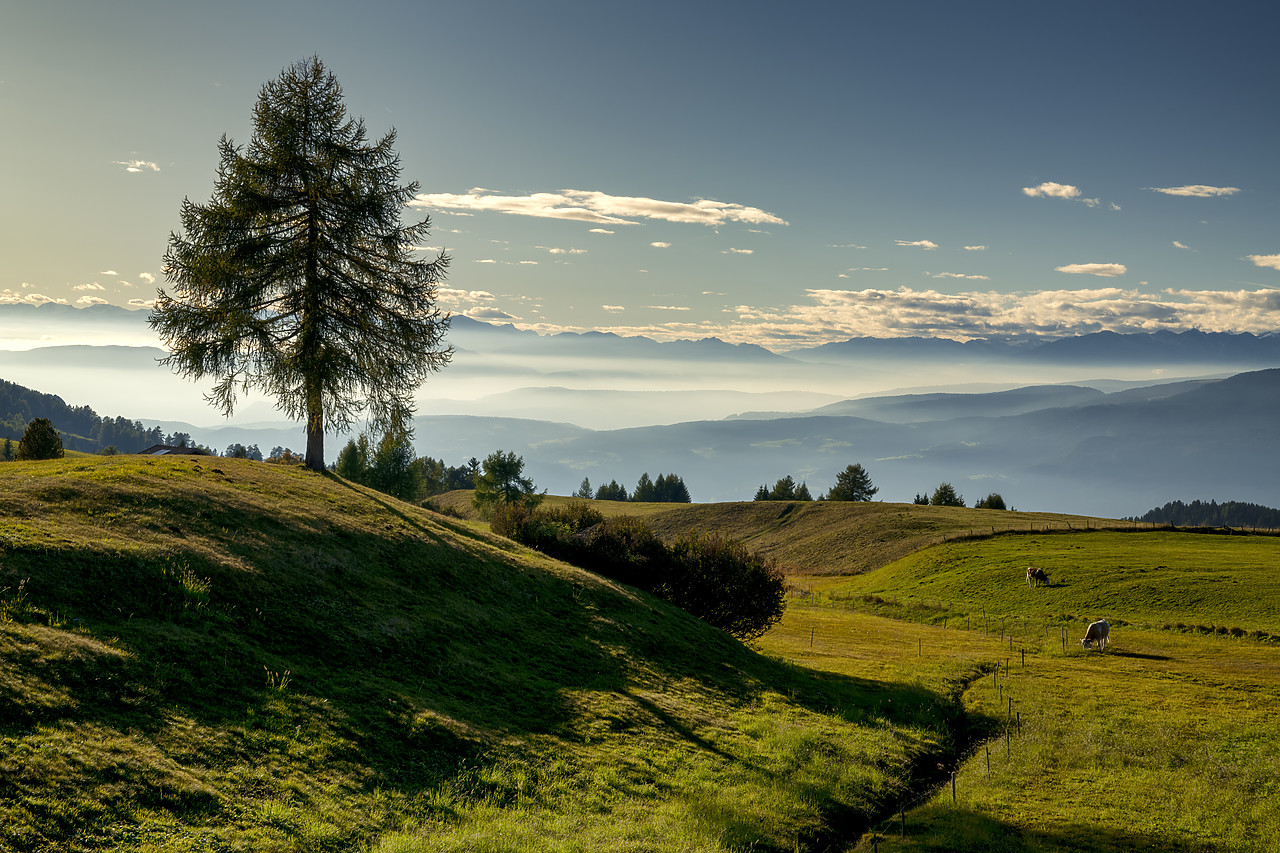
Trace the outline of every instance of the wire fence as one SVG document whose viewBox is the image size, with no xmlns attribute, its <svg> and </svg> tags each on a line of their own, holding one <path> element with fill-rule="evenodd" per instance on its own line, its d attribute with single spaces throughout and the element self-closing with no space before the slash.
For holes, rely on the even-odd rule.
<svg viewBox="0 0 1280 853">
<path fill-rule="evenodd" d="M 992 745 L 996 746 L 998 752 L 1000 740 L 1004 741 L 1006 760 L 1012 755 L 1014 737 L 1022 731 L 1024 723 L 1022 709 L 1015 709 L 1015 702 L 1010 683 L 1015 659 L 1020 672 L 1026 668 L 1026 649 L 1019 645 L 1017 658 L 1013 654 L 984 667 L 978 681 L 990 674 L 992 678 L 992 689 L 997 692 L 996 709 L 1005 709 L 1004 716 L 996 732 L 988 737 L 975 741 L 972 748 L 958 758 L 954 766 L 918 791 L 907 794 L 882 813 L 887 815 L 872 823 L 864 833 L 857 847 L 878 852 L 881 842 L 887 842 L 896 837 L 900 841 L 906 839 L 908 815 L 918 807 L 945 797 L 948 786 L 952 806 L 958 806 L 961 766 L 980 755 L 986 766 L 980 765 L 983 778 L 990 780 L 992 768 Z M 915 825 L 925 822 L 924 818 L 916 817 Z M 1065 626 L 1062 634 L 1065 643 Z"/>
</svg>

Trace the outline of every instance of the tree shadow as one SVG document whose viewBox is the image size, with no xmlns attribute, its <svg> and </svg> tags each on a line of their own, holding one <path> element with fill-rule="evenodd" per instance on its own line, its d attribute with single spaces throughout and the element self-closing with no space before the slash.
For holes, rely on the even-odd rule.
<svg viewBox="0 0 1280 853">
<path fill-rule="evenodd" d="M 949 805 L 926 808 L 906 815 L 906 835 L 915 849 L 947 850 L 956 853 L 1042 853 L 1047 850 L 1065 853 L 1129 853 L 1136 850 L 1158 850 L 1164 853 L 1211 853 L 1218 849 L 1214 845 L 1095 824 L 1057 823 L 1052 830 L 1031 829 L 993 817 L 989 813 Z M 902 829 L 894 820 L 893 825 L 881 824 L 876 828 L 880 839 L 896 842 Z M 869 836 L 864 838 L 858 849 L 872 848 Z"/>
<path fill-rule="evenodd" d="M 1162 661 L 1168 661 L 1173 659 L 1168 656 L 1118 650 L 1111 650 L 1109 647 L 1106 653 L 1113 656 L 1143 660 Z"/>
</svg>

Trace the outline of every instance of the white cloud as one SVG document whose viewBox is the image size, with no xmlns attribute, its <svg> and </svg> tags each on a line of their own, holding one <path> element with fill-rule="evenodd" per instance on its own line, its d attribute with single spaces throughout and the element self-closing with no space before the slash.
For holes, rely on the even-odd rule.
<svg viewBox="0 0 1280 853">
<path fill-rule="evenodd" d="M 1280 254 L 1275 254 L 1271 255 L 1250 255 L 1246 257 L 1257 266 L 1280 270 Z"/>
<path fill-rule="evenodd" d="M 520 319 L 519 318 L 499 309 L 491 307 L 482 307 L 480 308 L 474 308 L 463 312 L 468 318 L 485 321 L 499 321 L 508 322 Z"/>
<path fill-rule="evenodd" d="M 1087 263 L 1083 264 L 1072 264 L 1056 267 L 1055 271 L 1071 274 L 1086 274 L 1105 277 L 1115 277 L 1125 275 L 1127 271 L 1126 265 L 1113 263 Z"/>
<path fill-rule="evenodd" d="M 540 263 L 535 260 L 522 260 L 518 263 L 521 265 L 537 265 Z"/>
<path fill-rule="evenodd" d="M 1180 242 L 1175 240 L 1176 241 L 1172 241 L 1172 245 L 1177 248 L 1189 251 L 1190 247 Z"/>
<path fill-rule="evenodd" d="M 156 276 L 148 272 L 142 272 L 137 275 L 139 279 L 148 284 L 154 284 L 156 280 Z"/>
<path fill-rule="evenodd" d="M 724 254 L 741 254 L 750 255 L 754 253 L 754 249 L 744 249 L 730 248 L 726 251 L 722 252 Z"/>
<path fill-rule="evenodd" d="M 480 187 L 463 194 L 443 193 L 417 195 L 409 207 L 440 209 L 452 211 L 486 211 L 546 218 L 585 221 L 608 225 L 625 225 L 638 224 L 638 219 L 653 219 L 671 222 L 716 225 L 731 221 L 787 225 L 787 221 L 758 208 L 703 199 L 692 202 L 671 202 L 642 197 L 615 196 L 596 191 L 565 190 L 520 196 L 491 195 Z"/>
<path fill-rule="evenodd" d="M 858 291 L 827 289 L 809 290 L 806 304 L 777 307 L 738 305 L 727 310 L 725 320 L 667 319 L 652 323 L 593 326 L 594 330 L 626 335 L 644 335 L 660 340 L 717 337 L 732 343 L 753 343 L 781 350 L 863 336 L 888 338 L 912 336 L 941 337 L 963 340 L 990 337 L 1064 337 L 1109 330 L 1122 333 L 1189 330 L 1270 333 L 1280 326 L 1280 288 L 1236 292 L 1169 290 L 1153 294 L 1112 286 L 1099 288 L 1015 293 L 981 291 L 947 294 L 933 290 L 871 289 Z M 465 313 L 476 318 L 509 322 L 541 332 L 582 331 L 587 329 L 543 322 L 519 322 L 517 317 L 492 307 L 480 307 Z M 647 309 L 685 313 L 687 307 L 653 305 Z M 622 306 L 602 306 L 611 311 Z"/>
<path fill-rule="evenodd" d="M 100 304 L 108 304 L 108 301 L 100 297 L 94 296 L 84 296 L 75 301 L 77 305 L 88 306 Z"/>
<path fill-rule="evenodd" d="M 14 304 L 21 303 L 39 305 L 51 302 L 62 304 L 68 304 L 65 298 L 53 298 L 41 293 L 22 293 L 8 289 L 0 290 L 0 304 Z M 21 286 L 26 290 L 34 286 L 24 281 Z"/>
<path fill-rule="evenodd" d="M 1153 191 L 1168 195 L 1187 197 L 1197 197 L 1201 198 L 1210 197 L 1228 196 L 1240 192 L 1240 188 L 1232 187 L 1216 187 L 1204 185 L 1185 185 L 1187 186 L 1162 188 L 1148 187 Z"/>
<path fill-rule="evenodd" d="M 865 250 L 867 247 L 863 245 L 850 243 L 848 244 L 830 244 L 830 248 L 848 248 L 861 250 Z"/>
<path fill-rule="evenodd" d="M 72 290 L 81 291 L 105 291 L 105 287 L 96 282 L 92 282 L 74 286 Z"/>
<path fill-rule="evenodd" d="M 119 274 L 114 270 L 103 270 L 105 271 L 100 271 L 100 275 L 107 276 L 118 276 Z"/>
<path fill-rule="evenodd" d="M 113 164 L 125 167 L 126 171 L 132 173 L 139 173 L 148 170 L 155 172 L 161 172 L 160 167 L 155 163 L 150 161 L 136 160 L 128 161 L 113 161 Z"/>
<path fill-rule="evenodd" d="M 940 279 L 946 278 L 951 279 L 982 280 L 989 280 L 989 276 L 972 274 L 944 273 L 933 274 L 925 273 L 933 278 Z"/>
<path fill-rule="evenodd" d="M 1075 186 L 1062 184 L 1054 182 L 1045 182 L 1037 186 L 1021 188 L 1024 194 L 1031 197 L 1051 197 L 1067 199 L 1073 199 L 1081 196 L 1081 190 Z"/>
<path fill-rule="evenodd" d="M 589 230 L 589 233 L 604 234 L 612 235 L 616 233 L 615 231 L 602 228 L 593 228 Z"/>
<path fill-rule="evenodd" d="M 154 308 L 156 303 L 156 299 L 130 299 L 127 304 L 132 307 L 137 308 Z"/>
<path fill-rule="evenodd" d="M 574 254 L 572 255 L 585 254 L 589 250 L 574 248 L 567 249 L 555 247 L 544 247 L 540 246 L 536 248 L 544 249 L 552 254 Z"/>
<path fill-rule="evenodd" d="M 497 260 L 493 259 L 477 259 L 474 263 L 483 264 L 498 264 Z"/>
<path fill-rule="evenodd" d="M 915 247 L 927 250 L 933 250 L 938 248 L 938 244 L 928 240 L 911 241 L 901 240 L 896 240 L 896 245 L 904 247 Z"/>
<path fill-rule="evenodd" d="M 971 245 L 969 246 L 963 246 L 964 250 L 969 251 L 986 251 L 988 247 L 985 245 Z"/>
<path fill-rule="evenodd" d="M 610 305 L 602 305 L 601 308 L 605 311 L 609 312 L 614 313 L 622 312 L 626 310 L 624 306 Z"/>
<path fill-rule="evenodd" d="M 668 242 L 663 242 L 660 241 L 656 242 L 651 242 L 650 246 L 663 249 L 670 248 L 672 244 Z"/>
<path fill-rule="evenodd" d="M 463 301 L 478 302 L 491 302 L 495 300 L 495 296 L 491 292 L 482 290 L 465 290 L 450 288 L 440 288 L 437 292 L 437 296 L 440 300 L 455 303 Z"/>
</svg>

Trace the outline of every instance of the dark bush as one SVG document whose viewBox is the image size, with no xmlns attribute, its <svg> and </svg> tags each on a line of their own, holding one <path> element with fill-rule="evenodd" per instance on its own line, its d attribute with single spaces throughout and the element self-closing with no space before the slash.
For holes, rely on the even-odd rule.
<svg viewBox="0 0 1280 853">
<path fill-rule="evenodd" d="M 17 453 L 18 460 L 44 460 L 61 458 L 65 455 L 61 438 L 49 419 L 45 418 L 35 418 L 28 425 L 20 441 Z"/>
<path fill-rule="evenodd" d="M 749 550 L 741 542 L 713 534 L 707 535 L 694 533 L 680 538 L 671 548 L 672 564 L 664 585 L 656 591 L 661 597 L 742 640 L 760 636 L 781 619 L 785 602 L 785 580 L 773 562 Z"/>
<path fill-rule="evenodd" d="M 644 589 L 743 640 L 761 635 L 780 619 L 785 601 L 785 585 L 781 574 L 772 563 L 749 551 L 739 542 L 715 535 L 684 536 L 668 549 L 640 519 L 626 515 L 607 519 L 585 502 L 576 502 L 560 508 L 532 511 L 517 503 L 496 508 L 490 529 L 552 556 L 614 580 Z"/>
</svg>

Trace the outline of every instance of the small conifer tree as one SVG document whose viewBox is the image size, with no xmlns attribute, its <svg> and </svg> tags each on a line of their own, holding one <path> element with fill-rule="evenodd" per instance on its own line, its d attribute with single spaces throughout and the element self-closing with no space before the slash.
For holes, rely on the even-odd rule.
<svg viewBox="0 0 1280 853">
<path fill-rule="evenodd" d="M 19 444 L 17 455 L 18 460 L 42 460 L 62 458 L 64 454 L 64 448 L 60 437 L 48 418 L 36 418 L 30 422 Z"/>
</svg>

